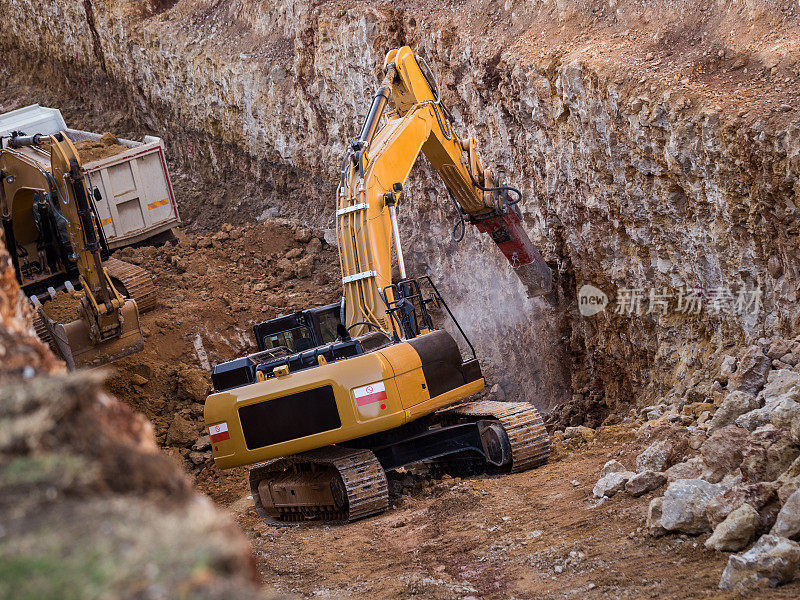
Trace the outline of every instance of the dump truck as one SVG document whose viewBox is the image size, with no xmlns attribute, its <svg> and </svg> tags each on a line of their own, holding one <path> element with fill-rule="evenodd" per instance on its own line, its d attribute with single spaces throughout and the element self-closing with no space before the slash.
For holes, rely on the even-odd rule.
<svg viewBox="0 0 800 600">
<path fill-rule="evenodd" d="M 152 278 L 141 268 L 109 256 L 113 249 L 137 243 L 157 243 L 169 239 L 180 221 L 164 157 L 164 144 L 159 138 L 147 136 L 140 142 L 68 128 L 59 110 L 33 105 L 0 115 L 0 205 L 3 237 L 22 288 L 37 309 L 36 331 L 70 367 L 103 365 L 143 349 L 143 341 L 139 327 L 139 313 L 154 308 L 156 300 Z M 76 297 L 75 311 L 66 322 L 51 317 L 46 306 L 62 291 Z"/>
</svg>

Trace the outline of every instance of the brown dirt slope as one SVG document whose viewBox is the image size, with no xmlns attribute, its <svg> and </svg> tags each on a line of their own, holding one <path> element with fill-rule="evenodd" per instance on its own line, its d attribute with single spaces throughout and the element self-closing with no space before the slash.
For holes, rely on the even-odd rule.
<svg viewBox="0 0 800 600">
<path fill-rule="evenodd" d="M 267 592 L 258 587 L 248 546 L 231 521 L 194 490 L 189 479 L 169 457 L 158 451 L 149 421 L 102 391 L 103 372 L 64 375 L 62 364 L 35 338 L 27 299 L 20 293 L 6 249 L 0 245 L 0 474 L 0 597 L 25 599 L 102 598 L 263 598 Z"/>
</svg>

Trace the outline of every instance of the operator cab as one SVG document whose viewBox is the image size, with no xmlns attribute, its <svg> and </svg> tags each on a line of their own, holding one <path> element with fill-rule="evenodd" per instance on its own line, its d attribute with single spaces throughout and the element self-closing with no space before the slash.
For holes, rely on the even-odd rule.
<svg viewBox="0 0 800 600">
<path fill-rule="evenodd" d="M 260 323 L 254 326 L 254 333 L 259 351 L 273 350 L 279 348 L 287 348 L 291 353 L 300 352 L 336 341 L 342 335 L 338 329 L 342 326 L 340 318 L 340 304 L 336 303 L 299 312 L 287 316 L 283 316 Z"/>
<path fill-rule="evenodd" d="M 341 306 L 337 303 L 280 316 L 253 326 L 258 352 L 217 365 L 212 369 L 212 381 L 215 393 L 274 377 L 276 368 L 286 366 L 290 373 L 370 352 L 389 344 L 391 340 L 385 334 L 375 331 L 353 338 L 349 336 L 340 319 Z"/>
</svg>

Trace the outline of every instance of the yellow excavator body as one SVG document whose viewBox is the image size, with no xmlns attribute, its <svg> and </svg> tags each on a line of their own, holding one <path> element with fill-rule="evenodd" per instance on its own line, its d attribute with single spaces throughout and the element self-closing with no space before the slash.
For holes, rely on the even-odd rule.
<svg viewBox="0 0 800 600">
<path fill-rule="evenodd" d="M 429 381 L 424 374 L 429 367 L 411 343 L 403 342 L 346 360 L 325 364 L 313 369 L 290 373 L 210 396 L 206 404 L 205 419 L 212 434 L 218 429 L 229 433 L 213 445 L 216 464 L 222 468 L 254 464 L 278 457 L 291 455 L 396 428 L 482 391 L 486 382 L 477 370 L 472 381 L 465 381 L 456 364 L 451 364 L 449 369 L 439 368 L 439 381 Z M 430 332 L 422 342 L 446 344 L 453 341 L 445 331 Z"/>
<path fill-rule="evenodd" d="M 38 295 L 32 295 L 38 314 L 36 328 L 38 333 L 64 360 L 70 369 L 102 365 L 143 350 L 144 344 L 139 321 L 139 309 L 134 299 L 126 299 L 116 287 L 100 256 L 101 245 L 96 221 L 81 167 L 80 154 L 63 131 L 59 135 L 11 138 L 8 148 L 0 148 L 0 201 L 6 245 L 13 245 L 12 259 L 23 290 L 50 285 L 51 281 L 68 281 L 68 270 L 73 269 L 77 274 L 78 290 L 69 283 L 68 290 L 77 300 L 75 319 L 63 323 L 50 318 Z M 35 258 L 38 271 L 20 268 L 18 252 Z M 36 158 L 39 153 L 48 156 L 49 169 L 44 169 Z M 68 240 L 60 238 L 58 227 L 64 223 Z"/>
<path fill-rule="evenodd" d="M 421 151 L 443 180 L 463 231 L 467 221 L 492 237 L 532 297 L 550 292 L 551 272 L 525 233 L 517 204 L 523 195 L 480 164 L 474 139 L 462 140 L 456 133 L 429 68 L 407 46 L 388 53 L 384 67 L 386 75 L 373 100 L 359 136 L 350 145 L 342 164 L 337 192 L 336 222 L 343 290 L 342 302 L 286 315 L 255 325 L 256 353 L 214 366 L 211 374 L 215 392 L 206 399 L 205 414 L 216 464 L 223 469 L 250 464 L 250 484 L 256 510 L 268 522 L 288 522 L 314 519 L 347 522 L 384 511 L 389 504 L 386 472 L 422 463 L 434 469 L 489 472 L 519 471 L 543 464 L 549 454 L 549 439 L 538 411 L 526 402 L 467 401 L 484 389 L 485 383 L 475 350 L 429 276 L 407 277 L 400 239 L 397 215 L 405 182 Z M 452 332 L 434 326 L 433 315 L 450 316 Z M 457 332 L 473 356 L 464 358 L 454 336 Z M 393 280 L 393 249 L 400 278 Z M 395 108 L 386 112 L 390 98 Z"/>
</svg>

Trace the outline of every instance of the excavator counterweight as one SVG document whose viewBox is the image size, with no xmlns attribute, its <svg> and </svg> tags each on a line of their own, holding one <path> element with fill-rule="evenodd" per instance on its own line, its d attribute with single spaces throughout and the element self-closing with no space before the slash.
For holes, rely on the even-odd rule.
<svg viewBox="0 0 800 600">
<path fill-rule="evenodd" d="M 250 484 L 257 511 L 270 524 L 314 520 L 345 522 L 383 512 L 389 504 L 386 472 L 422 463 L 435 471 L 504 473 L 536 467 L 547 460 L 550 444 L 541 418 L 534 407 L 524 402 L 467 401 L 484 390 L 485 382 L 474 348 L 430 276 L 409 277 L 402 250 L 398 217 L 406 180 L 421 151 L 439 174 L 458 213 L 462 229 L 468 221 L 492 237 L 532 296 L 549 292 L 552 274 L 525 232 L 517 205 L 522 194 L 479 163 L 475 141 L 458 138 L 429 69 L 406 46 L 387 54 L 384 79 L 372 101 L 360 134 L 350 145 L 342 163 L 336 213 L 343 291 L 342 302 L 295 313 L 254 325 L 257 352 L 213 367 L 214 392 L 206 399 L 205 414 L 217 466 L 223 468 L 250 465 Z M 436 314 L 450 319 L 452 333 L 433 322 Z M 392 247 L 401 278 L 392 278 Z"/>
</svg>

